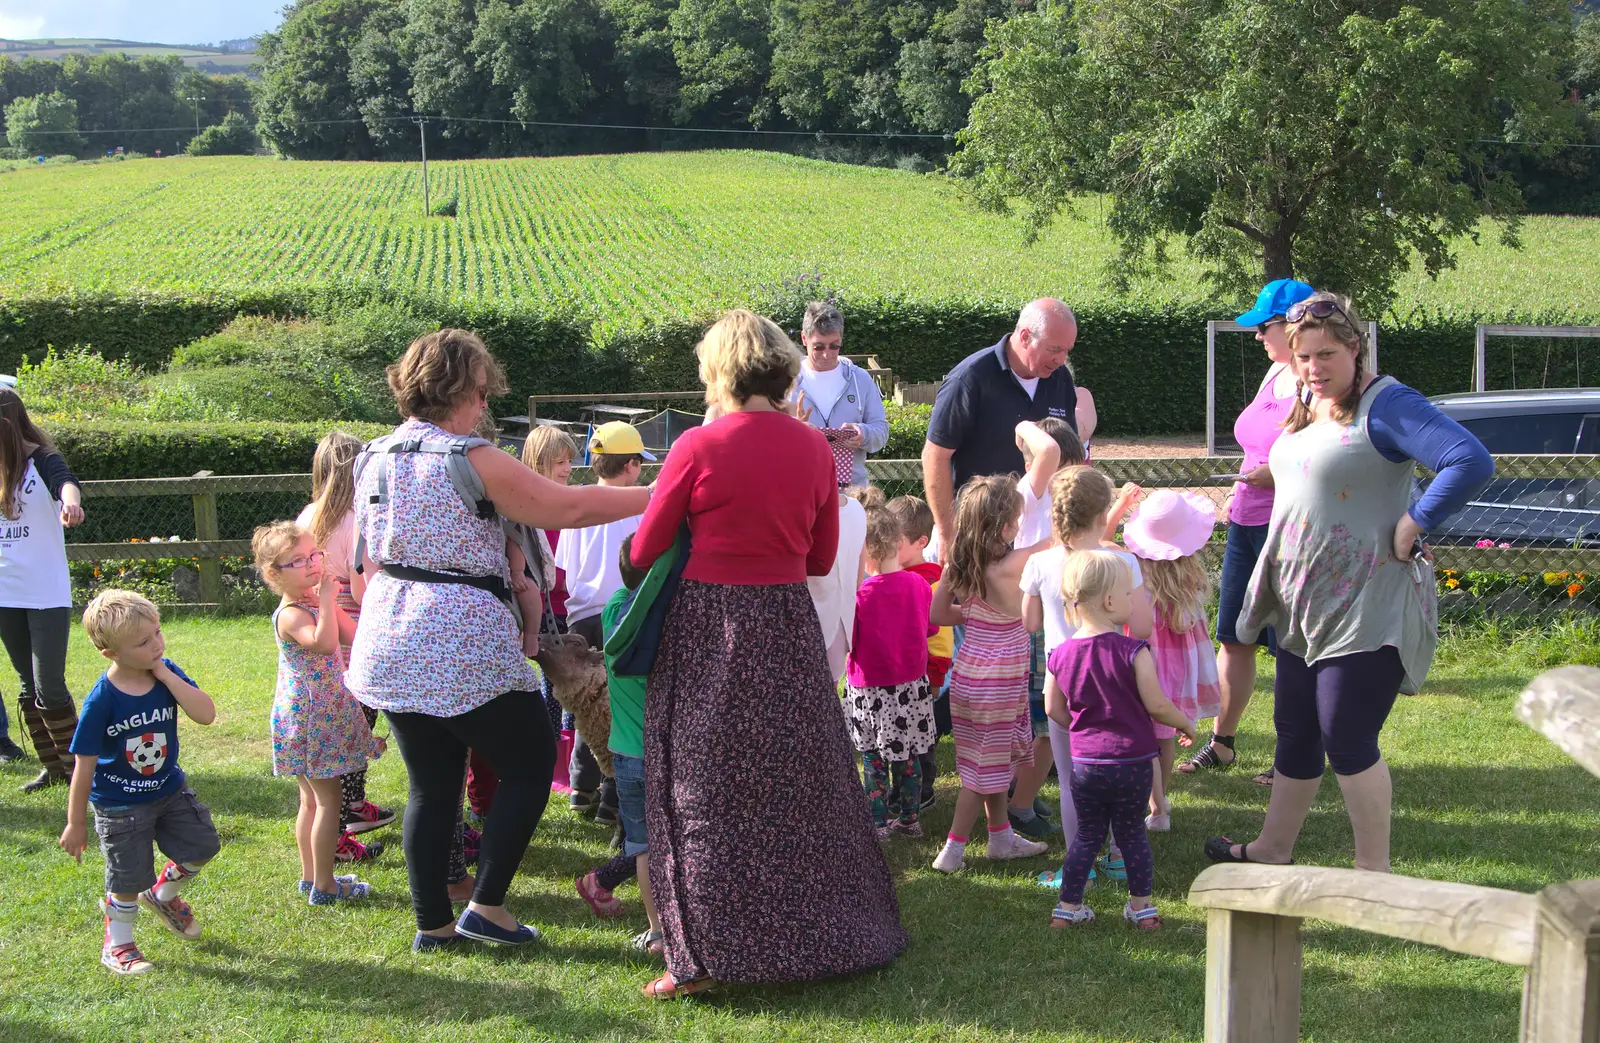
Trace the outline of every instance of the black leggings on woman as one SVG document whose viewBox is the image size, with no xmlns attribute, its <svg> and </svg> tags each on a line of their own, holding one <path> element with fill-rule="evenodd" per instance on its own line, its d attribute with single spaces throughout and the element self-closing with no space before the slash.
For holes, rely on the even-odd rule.
<svg viewBox="0 0 1600 1043">
<path fill-rule="evenodd" d="M 469 747 L 486 759 L 499 778 L 499 787 L 483 829 L 473 901 L 488 906 L 501 905 L 548 801 L 555 760 L 555 742 L 543 702 L 537 693 L 511 691 L 464 714 L 446 718 L 417 713 L 385 711 L 409 776 L 409 796 L 404 818 L 403 843 L 418 929 L 431 931 L 448 925 L 454 918 L 447 891 L 451 851 L 460 811 L 463 780 Z"/>
</svg>

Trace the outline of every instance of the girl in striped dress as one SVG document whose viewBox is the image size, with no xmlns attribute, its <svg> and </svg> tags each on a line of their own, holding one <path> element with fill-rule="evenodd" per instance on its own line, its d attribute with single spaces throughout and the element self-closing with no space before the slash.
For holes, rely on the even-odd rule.
<svg viewBox="0 0 1600 1043">
<path fill-rule="evenodd" d="M 948 840 L 932 866 L 943 873 L 962 869 L 967 838 L 982 808 L 989 826 L 986 854 L 989 859 L 1014 859 L 1042 854 L 1047 846 L 1016 835 L 1007 816 L 1007 793 L 1016 765 L 1032 763 L 1033 736 L 1028 703 L 1031 640 L 1022 620 L 1021 573 L 1031 554 L 1048 547 L 1048 539 L 1034 546 L 1013 549 L 1023 504 L 1013 475 L 976 478 L 961 490 L 949 563 L 935 593 L 931 621 L 940 625 L 964 625 L 964 637 L 952 666 L 949 697 L 960 787 Z"/>
</svg>

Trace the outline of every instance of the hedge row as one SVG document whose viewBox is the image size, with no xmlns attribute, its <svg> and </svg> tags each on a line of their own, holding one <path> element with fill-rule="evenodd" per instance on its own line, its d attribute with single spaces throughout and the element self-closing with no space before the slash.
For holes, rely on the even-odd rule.
<svg viewBox="0 0 1600 1043">
<path fill-rule="evenodd" d="M 0 299 L 0 369 L 13 370 L 22 357 L 40 358 L 48 346 L 90 345 L 109 357 L 126 357 L 151 370 L 163 364 L 177 347 L 218 330 L 239 314 L 306 315 L 331 319 L 372 303 L 400 304 L 429 322 L 477 330 L 508 368 L 512 393 L 497 406 L 508 413 L 528 394 L 678 390 L 697 387 L 694 347 L 707 322 L 672 318 L 650 327 L 607 328 L 582 315 L 519 310 L 511 306 L 402 296 L 379 285 L 339 285 L 191 298 L 149 294 L 43 294 Z M 1197 432 L 1205 425 L 1205 323 L 1222 312 L 1193 305 L 1158 310 L 1138 306 L 1082 308 L 1073 363 L 1080 383 L 1095 391 L 1103 431 L 1125 435 Z M 964 356 L 999 339 L 1013 326 L 1018 301 L 852 301 L 847 318 L 847 351 L 875 354 L 903 380 L 936 381 Z M 1470 387 L 1475 318 L 1420 313 L 1386 320 L 1379 339 L 1382 368 L 1429 395 Z M 1252 396 L 1264 365 L 1259 349 L 1245 334 L 1219 337 L 1217 365 L 1218 416 L 1225 425 Z M 1554 347 L 1522 341 L 1517 372 L 1522 384 L 1567 385 L 1579 382 L 1572 341 Z M 1512 386 L 1513 350 L 1499 345 L 1489 356 L 1489 386 Z M 1485 322 L 1578 322 L 1574 315 L 1485 316 Z M 786 325 L 797 325 L 798 316 L 777 316 Z M 1600 372 L 1600 357 L 1591 357 L 1590 372 Z"/>
</svg>

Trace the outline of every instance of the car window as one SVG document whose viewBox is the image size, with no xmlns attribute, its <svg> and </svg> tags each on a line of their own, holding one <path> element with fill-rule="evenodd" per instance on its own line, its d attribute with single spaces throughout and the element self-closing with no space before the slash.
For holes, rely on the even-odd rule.
<svg viewBox="0 0 1600 1043">
<path fill-rule="evenodd" d="M 1579 432 L 1583 425 L 1584 414 L 1578 413 L 1563 413 L 1477 418 L 1462 421 L 1462 425 L 1482 442 L 1491 454 L 1572 454 L 1578 451 Z"/>
</svg>

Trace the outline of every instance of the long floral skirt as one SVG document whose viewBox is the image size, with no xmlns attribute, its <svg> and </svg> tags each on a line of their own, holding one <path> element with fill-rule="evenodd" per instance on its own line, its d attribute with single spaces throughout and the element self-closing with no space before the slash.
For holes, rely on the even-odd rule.
<svg viewBox="0 0 1600 1043">
<path fill-rule="evenodd" d="M 798 982 L 861 971 L 891 962 L 907 945 L 892 877 L 876 840 L 811 598 L 805 585 L 734 586 L 684 580 L 672 600 L 647 692 L 645 712 L 646 801 L 651 886 L 664 928 L 667 968 L 678 982 L 706 976 L 729 983 Z"/>
</svg>

